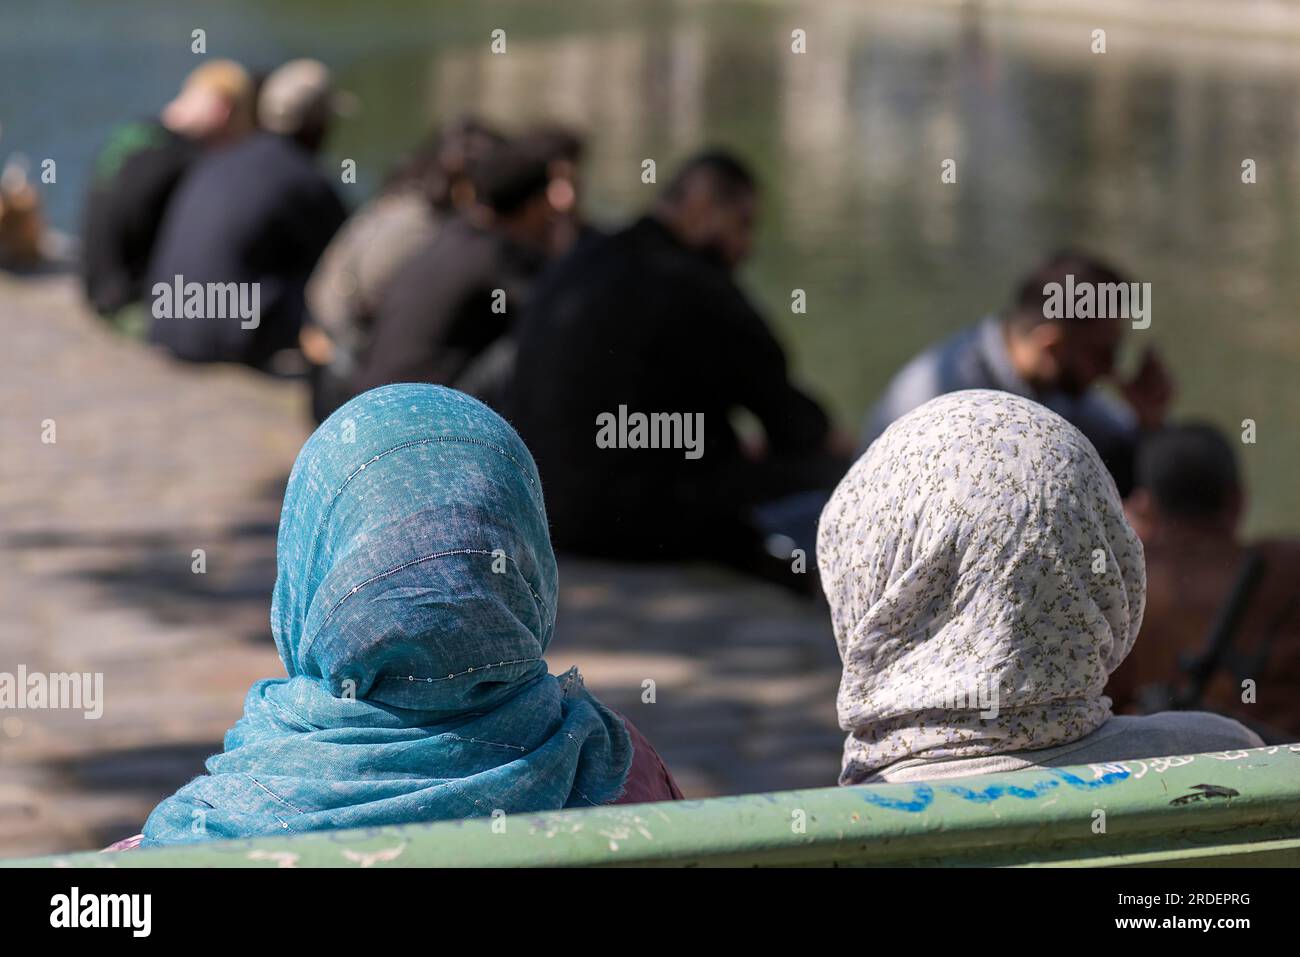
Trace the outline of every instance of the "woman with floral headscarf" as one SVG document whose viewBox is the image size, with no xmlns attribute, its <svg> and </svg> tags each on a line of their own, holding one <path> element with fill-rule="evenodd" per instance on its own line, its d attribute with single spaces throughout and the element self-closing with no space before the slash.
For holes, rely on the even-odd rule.
<svg viewBox="0 0 1300 957">
<path fill-rule="evenodd" d="M 846 737 L 840 784 L 902 781 L 1260 746 L 1259 738 L 1235 721 L 1202 712 L 1165 713 L 1142 717 L 1113 716 L 1105 682 L 1131 650 L 1142 621 L 1146 584 L 1142 545 L 1126 521 L 1116 487 L 1089 441 L 1064 419 L 1029 399 L 1003 392 L 970 389 L 938 397 L 893 423 L 852 467 L 822 512 L 818 536 L 818 561 L 844 669 L 836 706 Z"/>
<path fill-rule="evenodd" d="M 554 678 L 543 659 L 555 625 L 557 578 L 538 474 L 526 446 L 506 422 L 476 399 L 442 387 L 408 384 L 382 387 L 353 399 L 322 424 L 303 447 L 288 481 L 278 538 L 271 628 L 288 676 L 256 682 L 249 691 L 242 715 L 203 774 L 157 805 L 144 826 L 145 847 L 226 838 L 420 822 L 681 797 L 671 777 L 644 737 L 585 690 L 576 669 Z"/>
</svg>

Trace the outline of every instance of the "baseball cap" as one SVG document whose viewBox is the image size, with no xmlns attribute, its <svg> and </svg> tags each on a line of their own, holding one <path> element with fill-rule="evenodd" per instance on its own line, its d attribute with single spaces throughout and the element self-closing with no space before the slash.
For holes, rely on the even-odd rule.
<svg viewBox="0 0 1300 957">
<path fill-rule="evenodd" d="M 258 119 L 263 128 L 272 132 L 290 135 L 298 133 L 311 123 L 323 121 L 327 115 L 348 115 L 355 109 L 356 101 L 353 95 L 334 90 L 330 70 L 320 61 L 304 58 L 289 61 L 271 72 L 263 83 L 258 102 Z"/>
</svg>

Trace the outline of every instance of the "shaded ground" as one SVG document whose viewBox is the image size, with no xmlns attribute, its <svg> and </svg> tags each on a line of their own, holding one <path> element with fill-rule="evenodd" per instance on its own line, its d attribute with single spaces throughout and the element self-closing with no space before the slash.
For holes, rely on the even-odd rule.
<svg viewBox="0 0 1300 957">
<path fill-rule="evenodd" d="M 134 832 L 157 800 L 196 773 L 239 713 L 251 680 L 282 673 L 267 626 L 280 493 L 294 456 L 308 431 L 300 389 L 237 370 L 180 368 L 145 348 L 115 339 L 82 309 L 72 281 L 57 276 L 14 280 L 0 273 L 0 319 L 4 348 L 0 399 L 0 672 L 103 672 L 106 704 L 98 721 L 67 711 L 0 710 L 0 857 L 94 847 Z M 689 796 L 826 785 L 835 780 L 840 739 L 832 710 L 839 665 L 822 610 L 714 568 L 623 567 L 562 558 L 562 595 L 557 637 L 548 656 L 554 672 L 579 664 L 591 689 L 631 717 L 662 752 Z M 192 572 L 195 548 L 206 552 L 206 574 Z M 654 704 L 642 701 L 645 681 L 654 681 Z M 42 443 L 47 419 L 54 422 L 55 442 Z"/>
</svg>

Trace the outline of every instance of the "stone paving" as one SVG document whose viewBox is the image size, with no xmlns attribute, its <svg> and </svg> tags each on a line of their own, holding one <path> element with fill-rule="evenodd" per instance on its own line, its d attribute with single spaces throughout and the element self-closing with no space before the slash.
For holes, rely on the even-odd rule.
<svg viewBox="0 0 1300 957">
<path fill-rule="evenodd" d="M 180 367 L 146 347 L 117 338 L 85 310 L 70 277 L 11 278 L 0 273 L 0 369 L 0 672 L 103 672 L 105 708 L 97 721 L 77 711 L 0 710 L 0 857 L 98 847 L 135 831 L 158 799 L 195 774 L 240 712 L 244 691 L 257 678 L 283 673 L 267 625 L 280 494 L 294 457 L 309 430 L 303 389 L 238 369 Z M 689 797 L 830 785 L 837 775 L 840 738 L 833 715 L 839 667 L 823 608 L 711 567 L 618 566 L 561 557 L 562 593 L 557 635 L 548 656 L 554 673 L 577 663 L 592 690 L 633 719 L 660 750 Z M 206 574 L 193 574 L 194 549 L 206 552 Z M 642 702 L 645 680 L 654 680 L 655 703 Z"/>
</svg>

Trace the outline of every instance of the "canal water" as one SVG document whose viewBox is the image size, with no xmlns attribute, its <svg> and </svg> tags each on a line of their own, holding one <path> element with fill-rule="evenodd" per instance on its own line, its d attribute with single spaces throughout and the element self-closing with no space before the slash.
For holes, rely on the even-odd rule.
<svg viewBox="0 0 1300 957">
<path fill-rule="evenodd" d="M 1051 17 L 1014 17 L 896 4 L 600 1 L 444 3 L 402 0 L 104 4 L 101 0 L 7 0 L 0 12 L 0 154 L 57 161 L 57 183 L 42 187 L 52 223 L 75 233 L 89 162 L 114 121 L 157 112 L 195 62 L 191 31 L 205 30 L 208 56 L 233 56 L 260 70 L 302 54 L 325 59 L 362 104 L 329 143 L 327 162 L 357 161 L 360 182 L 342 188 L 352 206 L 363 200 L 395 156 L 438 121 L 474 111 L 513 128 L 545 118 L 575 124 L 590 136 L 587 202 L 595 219 L 612 225 L 646 205 L 653 189 L 641 182 L 642 160 L 654 158 L 661 174 L 701 144 L 723 144 L 743 152 L 761 176 L 765 198 L 759 248 L 743 279 L 789 343 L 797 373 L 853 430 L 894 369 L 926 343 L 1005 304 L 1019 275 L 1044 253 L 1068 243 L 1100 251 L 1152 285 L 1152 326 L 1129 335 L 1127 363 L 1147 344 L 1160 348 L 1179 380 L 1178 415 L 1208 419 L 1239 436 L 1245 418 L 1256 421 L 1257 443 L 1240 447 L 1250 487 L 1250 532 L 1300 532 L 1296 477 L 1300 470 L 1300 269 L 1300 43 L 1222 38 L 1108 23 L 1106 53 L 1092 52 L 1095 23 Z M 790 312 L 793 289 L 806 291 L 807 314 Z M 490 34 L 505 30 L 506 53 L 490 52 Z M 941 183 L 944 160 L 955 160 L 957 183 Z M 807 53 L 790 51 L 795 28 L 807 35 Z M 1244 161 L 1254 160 L 1256 183 L 1242 183 Z"/>
</svg>

